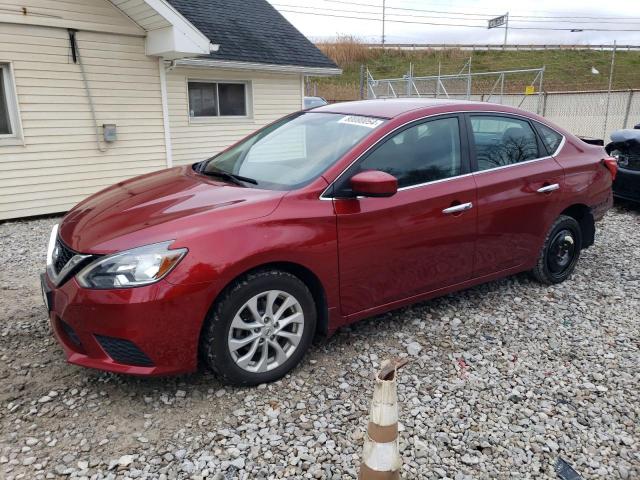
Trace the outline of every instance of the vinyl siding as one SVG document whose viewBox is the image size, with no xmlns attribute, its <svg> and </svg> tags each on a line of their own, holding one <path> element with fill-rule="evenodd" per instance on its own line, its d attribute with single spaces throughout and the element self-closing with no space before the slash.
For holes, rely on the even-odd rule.
<svg viewBox="0 0 640 480">
<path fill-rule="evenodd" d="M 214 69 L 197 69 L 177 68 L 167 74 L 167 83 L 171 134 L 173 149 L 173 165 L 189 164 L 205 159 L 217 153 L 247 135 L 287 114 L 302 109 L 302 80 L 300 75 L 275 74 L 251 71 L 237 71 Z M 190 119 L 188 109 L 188 96 L 187 83 L 188 79 L 204 81 L 250 81 L 251 99 L 252 103 L 249 118 L 234 118 Z"/>
<path fill-rule="evenodd" d="M 11 62 L 14 73 L 25 145 L 0 145 L 0 220 L 5 219 L 66 211 L 87 196 L 107 186 L 133 176 L 164 168 L 166 160 L 158 61 L 145 55 L 144 37 L 81 31 L 77 33 L 77 40 L 90 85 L 99 124 L 116 123 L 118 140 L 112 144 L 102 144 L 107 150 L 104 154 L 97 149 L 94 126 L 79 66 L 71 61 L 68 34 L 64 29 L 28 25 L 0 24 L 0 62 Z M 45 2 L 41 0 L 26 3 L 43 5 L 47 4 L 84 11 L 83 4 L 101 14 L 116 10 L 106 2 L 83 1 Z M 131 21 L 120 14 L 126 22 Z"/>
</svg>

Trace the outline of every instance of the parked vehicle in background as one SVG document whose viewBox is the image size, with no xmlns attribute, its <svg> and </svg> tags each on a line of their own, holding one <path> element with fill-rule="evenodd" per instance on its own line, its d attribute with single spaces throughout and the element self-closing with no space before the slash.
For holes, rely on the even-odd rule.
<svg viewBox="0 0 640 480">
<path fill-rule="evenodd" d="M 635 129 L 627 129 L 616 131 L 611 134 L 611 142 L 606 147 L 607 153 L 616 158 L 618 165 L 618 172 L 613 185 L 613 193 L 615 197 L 636 202 L 640 202 L 640 125 L 636 125 Z"/>
<path fill-rule="evenodd" d="M 309 109 L 327 105 L 328 103 L 324 98 L 315 96 L 305 96 L 304 99 L 304 107 L 305 109 Z"/>
<path fill-rule="evenodd" d="M 529 271 L 546 285 L 562 282 L 573 272 L 582 250 L 594 243 L 595 224 L 612 204 L 611 184 L 616 172 L 616 160 L 607 157 L 603 147 L 589 145 L 541 117 L 510 107 L 482 103 L 419 99 L 393 99 L 335 104 L 292 114 L 264 128 L 207 161 L 144 175 L 113 186 L 78 204 L 52 231 L 42 285 L 54 332 L 70 363 L 117 372 L 144 375 L 176 374 L 195 370 L 199 357 L 226 382 L 250 386 L 279 379 L 302 359 L 316 332 L 328 334 L 349 323 L 399 307 L 523 271 Z"/>
</svg>

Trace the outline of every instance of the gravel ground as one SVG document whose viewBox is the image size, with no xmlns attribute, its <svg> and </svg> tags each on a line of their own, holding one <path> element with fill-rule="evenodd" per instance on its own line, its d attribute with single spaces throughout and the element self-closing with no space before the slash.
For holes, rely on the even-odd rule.
<svg viewBox="0 0 640 480">
<path fill-rule="evenodd" d="M 37 275 L 42 269 L 49 230 L 55 218 L 0 224 L 0 239 L 5 246 L 0 253 L 0 478 L 209 478 L 220 479 L 303 478 L 355 479 L 376 368 L 386 356 L 410 355 L 412 360 L 399 377 L 401 448 L 404 459 L 403 478 L 549 478 L 557 478 L 553 466 L 561 456 L 586 479 L 640 478 L 640 212 L 620 205 L 611 211 L 600 225 L 596 245 L 585 252 L 572 279 L 557 287 L 544 287 L 522 274 L 368 320 L 342 330 L 329 340 L 317 342 L 301 367 L 280 382 L 252 389 L 225 388 L 207 371 L 177 378 L 141 379 L 102 373 L 68 365 L 51 336 L 41 300 Z"/>
</svg>

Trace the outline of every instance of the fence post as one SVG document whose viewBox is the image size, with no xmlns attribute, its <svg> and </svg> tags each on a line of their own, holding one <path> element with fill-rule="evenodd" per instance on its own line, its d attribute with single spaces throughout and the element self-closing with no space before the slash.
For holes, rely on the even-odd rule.
<svg viewBox="0 0 640 480">
<path fill-rule="evenodd" d="M 546 91 L 543 93 L 542 110 L 541 116 L 545 116 L 546 112 L 547 98 L 548 94 Z"/>
<path fill-rule="evenodd" d="M 471 99 L 472 86 L 471 67 L 472 58 L 470 55 L 468 66 L 467 88 L 467 100 Z"/>
<path fill-rule="evenodd" d="M 364 64 L 360 64 L 360 72 L 359 93 L 359 97 L 360 99 L 364 99 L 365 79 L 365 68 Z"/>
<path fill-rule="evenodd" d="M 634 92 L 631 88 L 629 92 L 625 114 L 623 125 L 623 128 L 627 128 L 632 103 Z"/>
<path fill-rule="evenodd" d="M 412 73 L 412 69 L 413 67 L 411 61 L 409 64 L 409 68 L 406 79 L 405 86 L 405 95 L 408 97 L 412 96 L 412 92 L 411 88 L 412 82 L 412 78 L 413 74 Z"/>
<path fill-rule="evenodd" d="M 546 65 L 543 65 L 542 69 L 539 74 L 540 75 L 539 80 L 539 92 L 543 92 L 544 86 L 543 82 L 545 69 L 546 69 Z M 546 93 L 543 100 L 542 113 L 539 112 L 541 111 L 535 112 L 544 116 L 544 112 L 546 108 Z M 538 109 L 540 109 L 540 95 L 538 98 Z"/>
<path fill-rule="evenodd" d="M 609 114 L 610 100 L 613 82 L 613 77 L 615 66 L 615 60 L 616 54 L 617 44 L 616 40 L 614 40 L 609 78 L 607 98 L 606 104 L 604 124 L 603 133 L 603 139 L 606 139 L 607 133 L 608 122 Z"/>
</svg>

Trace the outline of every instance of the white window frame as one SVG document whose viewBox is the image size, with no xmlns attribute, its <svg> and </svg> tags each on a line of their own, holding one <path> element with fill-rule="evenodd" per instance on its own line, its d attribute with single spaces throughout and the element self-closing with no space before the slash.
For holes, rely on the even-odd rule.
<svg viewBox="0 0 640 480">
<path fill-rule="evenodd" d="M 2 75 L 4 88 L 6 97 L 7 109 L 9 116 L 9 122 L 12 133 L 8 134 L 0 134 L 0 146 L 9 145 L 24 145 L 21 119 L 17 95 L 15 85 L 15 81 L 12 63 L 0 60 L 0 75 Z"/>
<path fill-rule="evenodd" d="M 208 79 L 190 77 L 186 79 L 187 113 L 190 123 L 221 123 L 239 121 L 245 121 L 253 118 L 253 83 L 249 80 L 236 80 L 216 79 L 206 78 Z M 245 86 L 246 115 L 228 115 L 206 116 L 191 116 L 189 89 L 189 83 L 226 84 L 240 84 Z M 220 112 L 219 105 L 219 95 L 216 95 L 217 106 L 217 111 Z"/>
</svg>

